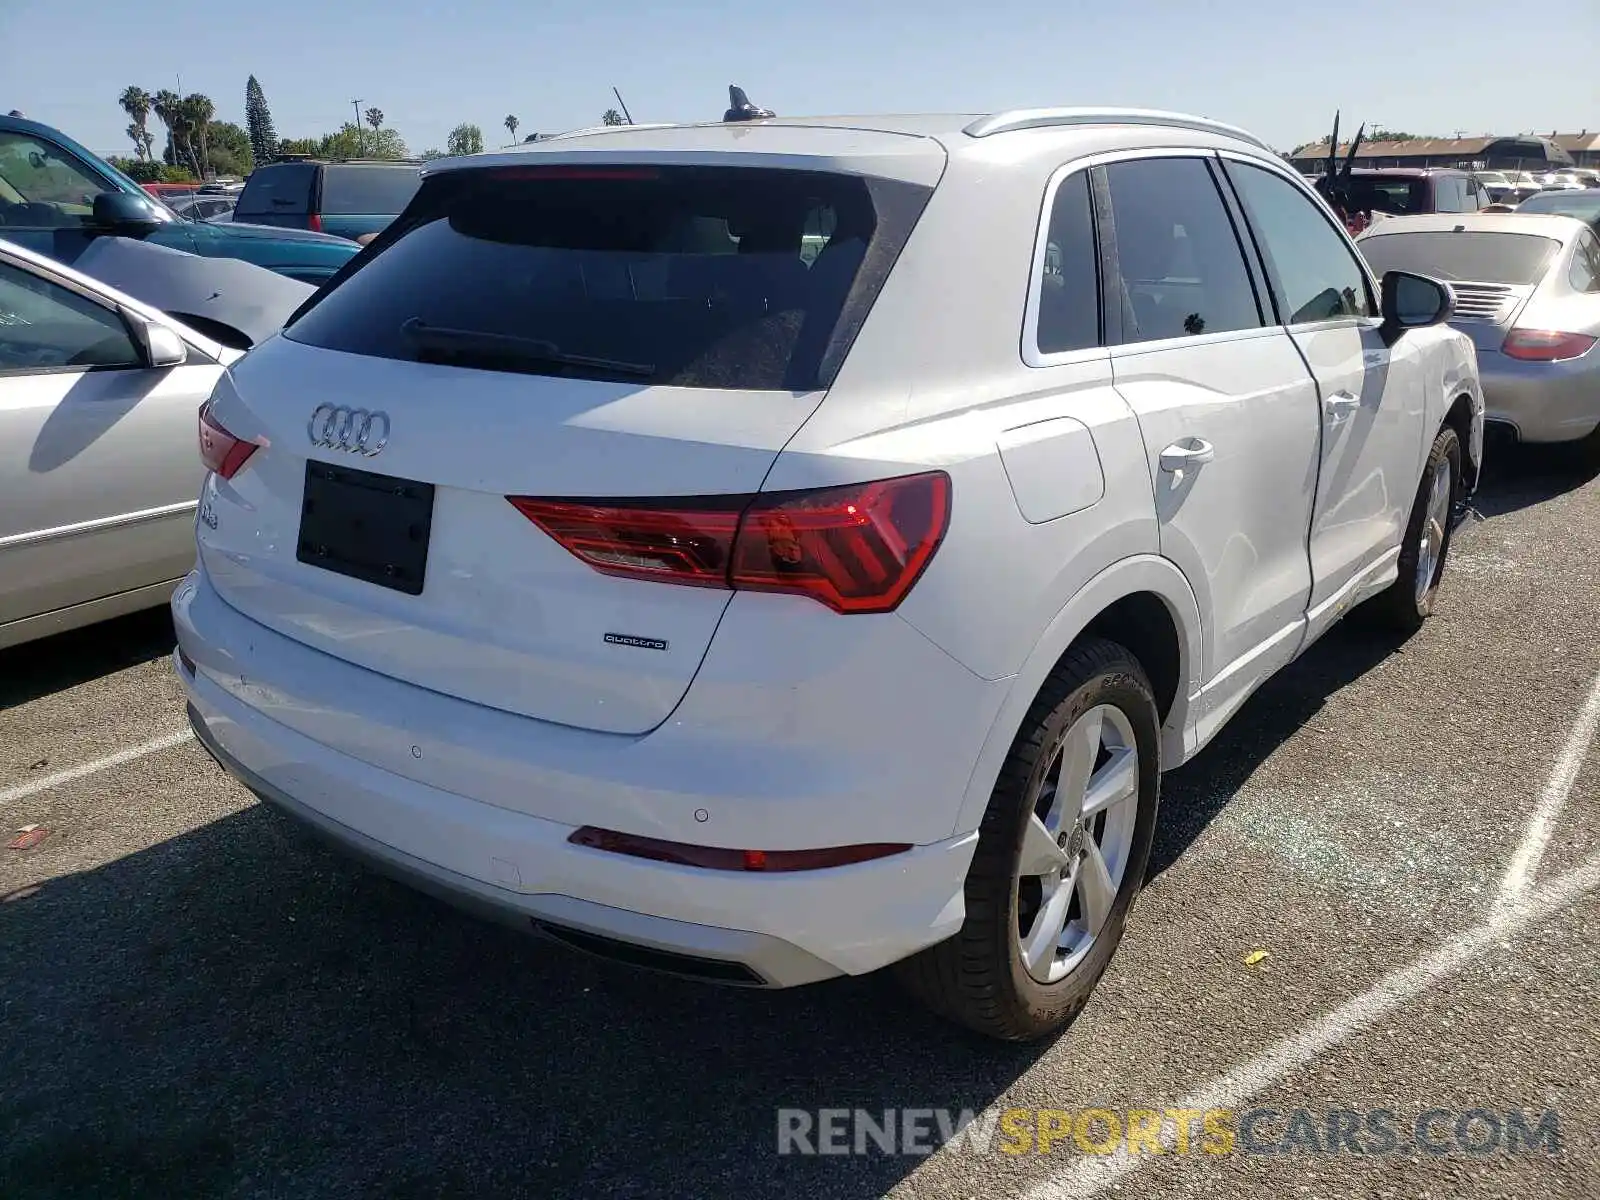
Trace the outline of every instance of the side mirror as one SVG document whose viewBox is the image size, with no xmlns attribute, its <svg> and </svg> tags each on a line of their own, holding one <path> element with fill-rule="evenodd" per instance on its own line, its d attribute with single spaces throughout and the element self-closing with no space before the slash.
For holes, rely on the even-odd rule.
<svg viewBox="0 0 1600 1200">
<path fill-rule="evenodd" d="M 100 192 L 93 198 L 92 223 L 102 231 L 119 236 L 141 238 L 157 230 L 162 223 L 153 206 L 140 197 L 125 192 Z"/>
<path fill-rule="evenodd" d="M 181 365 L 186 362 L 188 354 L 187 346 L 182 337 L 173 329 L 130 313 L 126 315 L 146 365 L 150 367 L 165 367 Z"/>
<path fill-rule="evenodd" d="M 1395 337 L 1407 329 L 1436 325 L 1447 321 L 1454 312 L 1455 300 L 1453 292 L 1445 283 L 1424 276 L 1402 271 L 1389 271 L 1382 276 L 1380 308 L 1384 326 Z"/>
</svg>

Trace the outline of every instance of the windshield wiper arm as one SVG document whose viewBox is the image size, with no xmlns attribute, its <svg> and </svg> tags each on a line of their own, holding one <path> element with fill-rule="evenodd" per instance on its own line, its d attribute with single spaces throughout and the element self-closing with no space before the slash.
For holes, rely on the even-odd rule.
<svg viewBox="0 0 1600 1200">
<path fill-rule="evenodd" d="M 429 325 L 414 317 L 402 323 L 401 331 L 409 339 L 421 346 L 446 351 L 454 350 L 499 355 L 531 362 L 545 362 L 614 373 L 641 376 L 652 376 L 658 368 L 654 365 L 565 352 L 553 341 L 516 335 Z"/>
</svg>

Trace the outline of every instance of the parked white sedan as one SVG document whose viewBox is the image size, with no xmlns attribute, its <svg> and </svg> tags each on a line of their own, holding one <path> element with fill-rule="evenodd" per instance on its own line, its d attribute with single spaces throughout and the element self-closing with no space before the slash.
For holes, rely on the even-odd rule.
<svg viewBox="0 0 1600 1200">
<path fill-rule="evenodd" d="M 239 351 L 221 345 L 155 309 L 57 262 L 0 240 L 0 648 L 164 602 L 194 561 L 194 509 L 203 466 L 195 460 L 197 410 Z"/>
</svg>

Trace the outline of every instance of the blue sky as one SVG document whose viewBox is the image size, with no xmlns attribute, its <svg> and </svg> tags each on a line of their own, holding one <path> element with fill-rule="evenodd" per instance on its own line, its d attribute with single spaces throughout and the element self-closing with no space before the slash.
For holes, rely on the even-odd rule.
<svg viewBox="0 0 1600 1200">
<path fill-rule="evenodd" d="M 100 153 L 130 151 L 116 98 L 125 84 L 205 92 L 222 118 L 243 123 L 244 82 L 253 72 L 263 84 L 280 136 L 308 136 L 332 130 L 352 115 L 351 97 L 381 108 L 414 152 L 438 145 L 461 120 L 480 124 L 490 146 L 508 141 L 501 122 L 508 112 L 521 119 L 519 136 L 595 123 L 619 85 L 636 121 L 720 117 L 731 81 L 780 114 L 892 111 L 979 111 L 1048 104 L 1115 104 L 1182 109 L 1242 124 L 1282 148 L 1323 134 L 1337 105 L 1346 117 L 1418 132 L 1512 133 L 1600 127 L 1600 4 L 1593 0 L 1544 0 L 1535 8 L 1470 0 L 1449 4 L 1338 0 L 1334 3 L 1129 0 L 1120 6 L 1064 0 L 676 0 L 464 0 L 454 5 L 414 0 L 275 0 L 266 4 L 0 0 L 0 113 L 13 108 L 63 129 Z"/>
</svg>

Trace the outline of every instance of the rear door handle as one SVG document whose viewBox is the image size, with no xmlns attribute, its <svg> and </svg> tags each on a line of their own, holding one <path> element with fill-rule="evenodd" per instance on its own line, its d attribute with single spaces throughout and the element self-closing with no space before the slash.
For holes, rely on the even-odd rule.
<svg viewBox="0 0 1600 1200">
<path fill-rule="evenodd" d="M 1341 390 L 1326 397 L 1324 401 L 1325 408 L 1331 420 L 1340 420 L 1350 415 L 1360 407 L 1360 398 L 1348 392 Z"/>
<path fill-rule="evenodd" d="M 1211 462 L 1215 457 L 1215 448 L 1211 442 L 1199 438 L 1188 438 L 1170 445 L 1162 451 L 1159 460 L 1160 469 L 1167 472 L 1177 472 L 1189 467 Z"/>
</svg>

